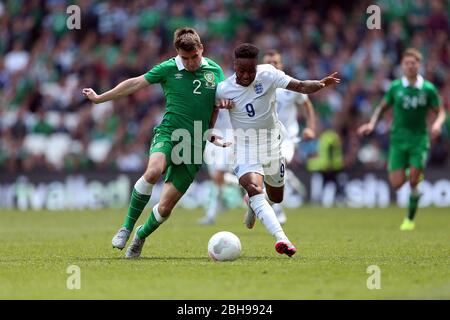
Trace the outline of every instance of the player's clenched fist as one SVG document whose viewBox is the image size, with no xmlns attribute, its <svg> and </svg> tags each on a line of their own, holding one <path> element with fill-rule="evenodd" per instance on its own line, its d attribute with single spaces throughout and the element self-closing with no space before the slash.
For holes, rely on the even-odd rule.
<svg viewBox="0 0 450 320">
<path fill-rule="evenodd" d="M 232 109 L 234 106 L 234 102 L 232 100 L 228 99 L 219 99 L 218 103 L 216 103 L 216 106 L 221 109 Z"/>
<path fill-rule="evenodd" d="M 94 103 L 98 103 L 99 101 L 98 96 L 95 91 L 91 88 L 84 88 L 82 91 L 83 95 L 88 98 L 88 99 Z"/>
</svg>

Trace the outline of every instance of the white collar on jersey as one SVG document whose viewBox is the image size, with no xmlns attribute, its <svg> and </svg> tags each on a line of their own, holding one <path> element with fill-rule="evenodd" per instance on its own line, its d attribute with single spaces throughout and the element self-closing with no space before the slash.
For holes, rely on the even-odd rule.
<svg viewBox="0 0 450 320">
<path fill-rule="evenodd" d="M 175 61 L 179 71 L 184 70 L 185 68 L 185 67 L 180 56 L 178 54 L 175 58 Z M 208 65 L 208 64 L 207 60 L 203 57 L 202 58 L 202 65 Z"/>
<path fill-rule="evenodd" d="M 421 89 L 422 89 L 424 82 L 424 78 L 419 74 L 415 83 L 414 86 L 415 87 L 420 90 Z M 401 78 L 403 87 L 408 87 L 410 85 L 408 79 L 404 76 Z"/>
</svg>

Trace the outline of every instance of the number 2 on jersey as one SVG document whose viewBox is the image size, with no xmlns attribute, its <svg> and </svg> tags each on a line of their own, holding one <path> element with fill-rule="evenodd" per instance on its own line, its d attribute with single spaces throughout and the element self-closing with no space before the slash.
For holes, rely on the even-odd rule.
<svg viewBox="0 0 450 320">
<path fill-rule="evenodd" d="M 251 103 L 247 103 L 245 107 L 248 115 L 250 117 L 254 117 L 255 115 L 255 111 L 253 105 Z"/>
<path fill-rule="evenodd" d="M 197 79 L 192 82 L 194 83 L 192 84 L 197 85 L 193 91 L 194 94 L 200 94 L 202 93 L 197 90 L 199 89 L 201 85 L 201 81 Z"/>
</svg>

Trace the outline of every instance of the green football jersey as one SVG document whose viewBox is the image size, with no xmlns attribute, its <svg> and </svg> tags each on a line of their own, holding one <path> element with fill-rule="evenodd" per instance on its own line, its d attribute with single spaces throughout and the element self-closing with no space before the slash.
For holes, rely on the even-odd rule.
<svg viewBox="0 0 450 320">
<path fill-rule="evenodd" d="M 410 86 L 405 77 L 393 81 L 389 89 L 384 98 L 388 105 L 393 107 L 393 121 L 391 129 L 391 143 L 395 143 L 428 145 L 428 135 L 426 119 L 428 111 L 432 108 L 437 108 L 440 104 L 438 93 L 434 85 L 420 76 L 414 86 Z"/>
<path fill-rule="evenodd" d="M 187 129 L 193 136 L 194 130 L 194 121 L 201 121 L 202 127 L 202 133 L 209 128 L 209 124 L 215 103 L 215 95 L 217 84 L 224 80 L 224 74 L 220 66 L 210 59 L 203 57 L 201 67 L 194 72 L 190 72 L 185 69 L 180 57 L 177 56 L 159 64 L 154 67 L 144 75 L 145 79 L 151 84 L 160 83 L 164 92 L 166 100 L 166 109 L 160 127 L 164 127 L 169 132 L 179 128 Z"/>
</svg>

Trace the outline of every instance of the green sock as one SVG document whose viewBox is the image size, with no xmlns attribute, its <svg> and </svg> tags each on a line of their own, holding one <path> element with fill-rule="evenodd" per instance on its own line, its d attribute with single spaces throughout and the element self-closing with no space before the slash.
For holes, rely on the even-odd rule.
<svg viewBox="0 0 450 320">
<path fill-rule="evenodd" d="M 160 224 L 156 219 L 153 210 L 150 215 L 150 216 L 142 227 L 137 232 L 137 236 L 141 239 L 148 237 L 148 236 L 158 228 Z"/>
<path fill-rule="evenodd" d="M 410 195 L 409 199 L 408 212 L 408 219 L 412 221 L 414 218 L 417 211 L 419 199 L 420 197 L 417 195 Z"/>
<path fill-rule="evenodd" d="M 123 228 L 124 227 L 131 231 L 133 230 L 134 226 L 145 207 L 148 202 L 150 198 L 150 195 L 145 195 L 138 193 L 134 187 L 133 189 L 129 206 L 127 215 L 123 224 Z"/>
</svg>

